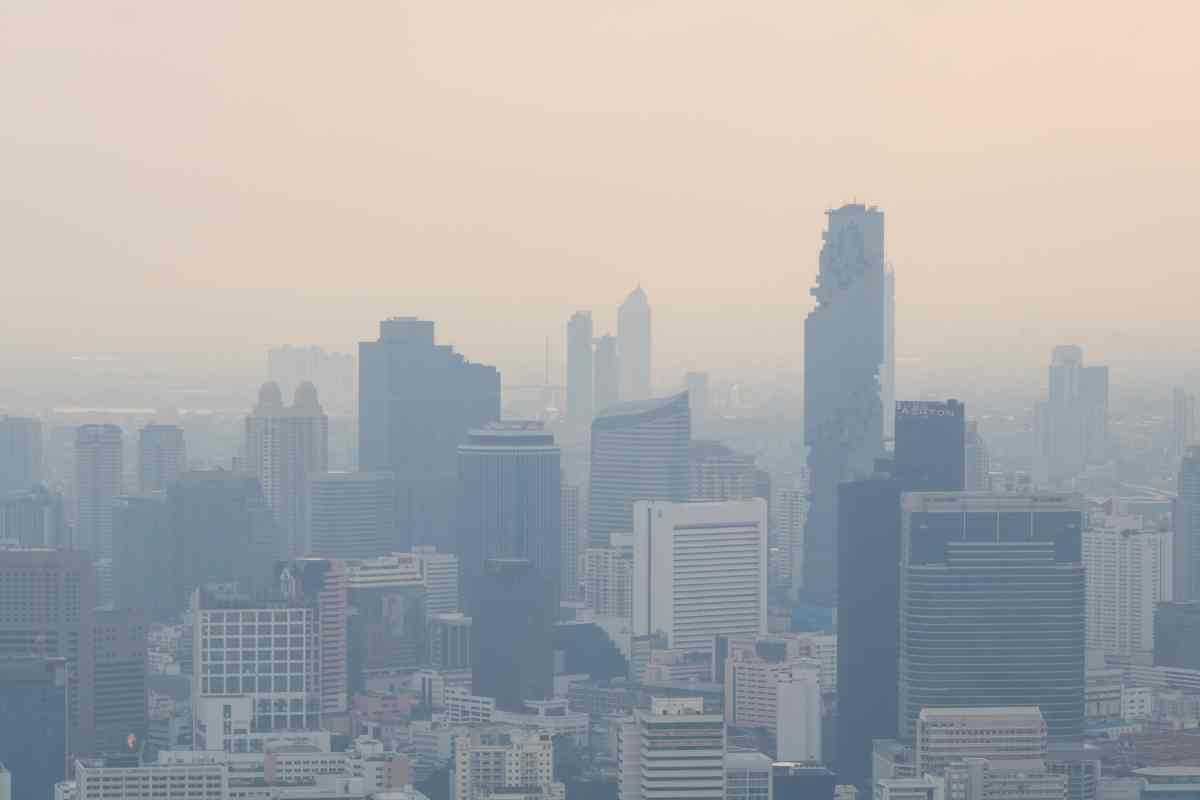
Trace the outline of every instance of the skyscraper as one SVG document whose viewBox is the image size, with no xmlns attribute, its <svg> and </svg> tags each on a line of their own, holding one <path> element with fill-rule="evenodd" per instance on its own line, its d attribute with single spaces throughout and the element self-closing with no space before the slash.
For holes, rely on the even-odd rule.
<svg viewBox="0 0 1200 800">
<path fill-rule="evenodd" d="M 1059 345 L 1054 348 L 1048 372 L 1048 390 L 1046 400 L 1039 405 L 1037 415 L 1038 458 L 1035 464 L 1037 481 L 1045 485 L 1060 485 L 1078 476 L 1086 465 L 1104 460 L 1107 446 L 1108 368 L 1103 366 L 1085 366 L 1082 349 L 1076 345 Z"/>
<path fill-rule="evenodd" d="M 689 477 L 690 416 L 687 394 L 681 393 L 670 397 L 616 405 L 599 412 L 592 424 L 590 482 L 588 501 L 589 541 L 592 547 L 607 547 L 611 533 L 631 530 L 634 500 L 646 499 L 680 502 L 687 500 Z"/>
<path fill-rule="evenodd" d="M 75 443 L 77 505 L 75 543 L 77 548 L 89 551 L 94 559 L 112 558 L 112 506 L 116 498 L 122 494 L 123 472 L 122 431 L 118 426 L 89 424 L 77 427 Z"/>
<path fill-rule="evenodd" d="M 65 518 L 63 498 L 59 493 L 49 490 L 42 483 L 23 490 L 19 490 L 0 496 L 0 539 L 12 540 L 24 547 L 71 547 L 70 531 Z"/>
<path fill-rule="evenodd" d="M 0 416 L 0 496 L 16 491 L 25 490 L 42 481 L 42 467 L 43 451 L 41 422 L 34 418 Z"/>
<path fill-rule="evenodd" d="M 590 311 L 576 311 L 569 320 L 567 326 L 567 416 L 570 421 L 578 425 L 590 425 L 593 410 L 593 382 L 594 378 L 593 355 L 593 325 Z"/>
<path fill-rule="evenodd" d="M 645 800 L 686 797 L 696 800 L 726 800 L 724 763 L 726 750 L 724 721 L 720 714 L 705 714 L 702 699 L 686 697 L 674 698 L 652 697 L 649 709 L 636 709 L 631 717 L 620 726 L 618 741 L 618 769 L 620 784 L 619 800 Z"/>
<path fill-rule="evenodd" d="M 580 593 L 581 582 L 580 569 L 582 558 L 582 549 L 580 518 L 580 494 L 578 486 L 570 485 L 563 479 L 561 495 L 562 560 L 561 577 L 562 587 L 561 592 L 563 599 L 570 600 L 577 599 Z"/>
<path fill-rule="evenodd" d="M 606 335 L 595 339 L 594 360 L 594 395 L 593 414 L 601 412 L 619 402 L 621 373 L 617 337 Z"/>
<path fill-rule="evenodd" d="M 457 613 L 462 610 L 460 568 L 457 556 L 451 553 L 439 552 L 433 546 L 423 545 L 412 548 L 413 556 L 419 565 L 426 590 L 426 611 L 428 615 Z"/>
<path fill-rule="evenodd" d="M 1173 457 L 1182 458 L 1187 446 L 1200 440 L 1200 404 L 1198 404 L 1196 395 L 1188 393 L 1183 387 L 1174 387 L 1172 395 L 1171 445 Z"/>
<path fill-rule="evenodd" d="M 803 593 L 813 602 L 825 605 L 833 604 L 836 584 L 837 485 L 844 481 L 871 474 L 874 460 L 884 449 L 880 373 L 885 354 L 884 214 L 877 208 L 854 204 L 829 211 L 816 286 L 811 291 L 817 303 L 805 322 L 804 420 L 810 478 L 811 505 L 806 526 Z"/>
<path fill-rule="evenodd" d="M 411 545 L 407 532 L 400 528 L 400 501 L 398 484 L 393 474 L 380 472 L 355 472 L 351 473 L 327 473 L 310 476 L 308 505 L 309 549 L 313 555 L 346 559 L 361 559 L 381 556 L 391 552 L 408 550 Z"/>
<path fill-rule="evenodd" d="M 1014 496 L 956 493 L 914 493 L 903 497 L 902 524 L 898 724 L 901 737 L 912 738 L 921 708 L 971 706 L 1039 706 L 1051 736 L 1081 736 L 1084 717 L 1085 589 L 1081 550 L 1083 501 L 1079 495 L 1045 494 Z"/>
<path fill-rule="evenodd" d="M 961 491 L 964 485 L 965 471 L 965 421 L 963 404 L 954 400 L 942 401 L 902 401 L 895 405 L 895 474 L 905 491 Z"/>
<path fill-rule="evenodd" d="M 55 783 L 64 779 L 67 759 L 67 687 L 68 665 L 65 659 L 30 655 L 20 656 L 0 656 L 0 719 L 6 722 L 0 726 L 0 763 L 11 775 L 11 792 L 7 796 L 0 786 L 0 796 L 15 798 L 45 798 L 50 796 Z"/>
<path fill-rule="evenodd" d="M 710 411 L 709 373 L 705 372 L 691 371 L 685 374 L 684 387 L 688 394 L 691 413 L 694 428 L 701 428 L 703 423 L 707 421 Z"/>
<path fill-rule="evenodd" d="M 880 386 L 884 439 L 894 438 L 896 417 L 895 409 L 895 272 L 885 263 L 884 288 L 884 335 L 883 358 L 880 370 Z"/>
<path fill-rule="evenodd" d="M 147 621 L 142 609 L 99 609 L 95 612 L 93 701 L 95 734 L 94 749 L 98 752 L 117 753 L 126 749 L 128 737 L 132 734 L 139 742 L 145 739 L 147 728 Z"/>
<path fill-rule="evenodd" d="M 634 568 L 633 636 L 665 634 L 671 649 L 711 654 L 715 635 L 755 636 L 766 633 L 767 532 L 766 503 L 761 497 L 748 500 L 676 503 L 655 501 L 637 501 L 634 508 Z"/>
<path fill-rule="evenodd" d="M 625 401 L 641 401 L 651 397 L 653 388 L 652 373 L 652 348 L 651 311 L 646 294 L 640 285 L 629 294 L 618 310 L 618 348 L 620 360 L 620 400 Z"/>
<path fill-rule="evenodd" d="M 409 531 L 413 542 L 445 545 L 450 541 L 457 481 L 457 446 L 464 441 L 469 430 L 500 419 L 500 375 L 494 367 L 470 362 L 447 345 L 435 345 L 433 322 L 412 318 L 392 318 L 381 322 L 378 341 L 359 343 L 359 468 L 365 471 L 389 471 L 396 474 L 400 485 L 402 530 Z"/>
<path fill-rule="evenodd" d="M 1177 493 L 1172 513 L 1174 532 L 1173 577 L 1173 599 L 1179 601 L 1200 601 L 1200 445 L 1190 445 L 1184 451 L 1177 479 Z"/>
<path fill-rule="evenodd" d="M 459 558 L 460 576 L 468 609 L 473 608 L 472 599 L 487 559 L 502 557 L 528 558 L 551 584 L 557 601 L 561 578 L 562 539 L 560 451 L 551 432 L 545 430 L 541 422 L 498 422 L 470 432 L 465 443 L 459 446 L 459 499 L 457 505 L 456 554 Z"/>
<path fill-rule="evenodd" d="M 524 711 L 524 701 L 549 699 L 553 693 L 553 665 L 552 632 L 555 605 L 551 585 L 530 560 L 525 559 L 499 558 L 487 560 L 478 587 L 477 602 L 472 614 L 472 690 L 474 694 L 494 698 L 498 708 L 513 711 Z"/>
<path fill-rule="evenodd" d="M 140 429 L 138 442 L 139 456 L 139 492 L 163 491 L 186 470 L 186 447 L 182 428 L 175 425 L 148 425 Z"/>
<path fill-rule="evenodd" d="M 1087 642 L 1088 651 L 1097 651 L 1109 656 L 1131 658 L 1150 656 L 1154 650 L 1154 617 L 1156 604 L 1171 600 L 1171 576 L 1170 562 L 1171 536 L 1169 532 L 1142 528 L 1140 518 L 1096 518 L 1083 533 L 1083 562 L 1086 572 Z"/>
<path fill-rule="evenodd" d="M 245 422 L 245 446 L 249 469 L 259 479 L 264 496 L 286 538 L 281 556 L 298 557 L 308 552 L 306 510 L 309 478 L 328 469 L 328 419 L 319 403 L 315 386 L 305 381 L 297 388 L 292 406 L 284 407 L 278 383 L 268 382 L 260 389 L 258 403 Z"/>
<path fill-rule="evenodd" d="M 990 456 L 986 443 L 979 431 L 978 422 L 970 419 L 967 423 L 965 438 L 965 471 L 964 490 L 969 491 L 990 491 Z"/>
</svg>

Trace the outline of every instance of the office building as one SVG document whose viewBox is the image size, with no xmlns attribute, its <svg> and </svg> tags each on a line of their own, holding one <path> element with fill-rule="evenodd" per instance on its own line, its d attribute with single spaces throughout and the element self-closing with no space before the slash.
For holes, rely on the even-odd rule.
<svg viewBox="0 0 1200 800">
<path fill-rule="evenodd" d="M 401 504 L 401 528 L 418 544 L 449 544 L 452 536 L 453 507 L 457 491 L 457 446 L 465 440 L 468 431 L 500 419 L 500 375 L 494 367 L 470 362 L 448 345 L 435 345 L 434 322 L 410 318 L 392 318 L 381 322 L 378 341 L 359 343 L 359 466 L 360 470 L 394 472 L 399 480 Z"/>
<path fill-rule="evenodd" d="M 75 546 L 90 553 L 94 559 L 112 558 L 112 506 L 117 497 L 122 494 L 123 474 L 122 431 L 117 425 L 84 425 L 76 428 L 75 446 L 76 508 Z"/>
<path fill-rule="evenodd" d="M 990 455 L 985 441 L 979 431 L 978 422 L 974 420 L 968 420 L 966 425 L 965 444 L 965 471 L 964 490 L 974 492 L 991 490 L 990 479 Z"/>
<path fill-rule="evenodd" d="M 1116 657 L 1150 656 L 1154 650 L 1154 612 L 1156 604 L 1171 598 L 1171 536 L 1168 532 L 1142 529 L 1140 518 L 1134 517 L 1097 517 L 1083 534 L 1083 562 L 1086 574 L 1087 646 L 1089 650 Z"/>
<path fill-rule="evenodd" d="M 812 658 L 804 640 L 790 635 L 741 639 L 717 636 L 713 655 L 714 679 L 723 684 L 725 693 L 724 712 L 726 722 L 734 727 L 766 730 L 777 742 L 777 759 L 789 761 L 821 762 L 822 689 L 819 663 Z"/>
<path fill-rule="evenodd" d="M 0 497 L 0 539 L 16 543 L 22 547 L 44 547 L 55 548 L 71 546 L 70 530 L 66 520 L 62 495 L 39 484 L 26 489 L 14 491 Z"/>
<path fill-rule="evenodd" d="M 1177 480 L 1177 495 L 1174 501 L 1172 514 L 1174 537 L 1173 572 L 1173 599 L 1181 601 L 1200 601 L 1200 445 L 1192 445 L 1185 448 L 1180 464 Z"/>
<path fill-rule="evenodd" d="M 594 397 L 593 414 L 602 412 L 620 401 L 620 389 L 621 371 L 617 337 L 609 335 L 597 337 L 594 344 Z"/>
<path fill-rule="evenodd" d="M 553 694 L 553 666 L 552 633 L 556 607 L 552 586 L 531 561 L 526 559 L 500 558 L 486 560 L 483 575 L 479 578 L 477 611 L 473 614 L 472 639 L 472 693 L 496 699 L 498 709 L 521 711 L 526 701 L 549 699 Z"/>
<path fill-rule="evenodd" d="M 1182 387 L 1174 387 L 1172 394 L 1172 413 L 1170 433 L 1171 437 L 1171 455 L 1176 459 L 1182 458 L 1188 445 L 1200 442 L 1200 405 L 1195 394 L 1189 393 Z"/>
<path fill-rule="evenodd" d="M 526 733 L 511 729 L 497 727 L 478 730 L 454 738 L 454 759 L 451 779 L 453 800 L 495 800 L 500 797 L 541 798 L 548 800 L 565 800 L 565 786 L 554 781 L 554 745 L 551 735 L 543 733 Z"/>
<path fill-rule="evenodd" d="M 613 534 L 614 546 L 586 549 L 585 556 L 584 603 L 598 616 L 631 621 L 633 612 L 633 556 L 632 537 L 628 535 Z"/>
<path fill-rule="evenodd" d="M 136 798 L 153 798 L 157 800 L 226 800 L 230 797 L 228 769 L 224 763 L 198 760 L 190 763 L 156 764 L 143 766 L 109 765 L 102 759 L 89 759 L 75 762 L 72 800 L 132 800 Z"/>
<path fill-rule="evenodd" d="M 55 783 L 65 778 L 68 733 L 67 698 L 68 665 L 65 659 L 39 656 L 0 655 L 0 721 L 0 769 L 5 769 L 10 798 L 46 798 Z"/>
<path fill-rule="evenodd" d="M 766 633 L 767 524 L 765 499 L 757 498 L 748 500 L 679 503 L 639 500 L 634 506 L 634 636 L 664 633 L 671 649 L 711 654 L 714 637 L 721 634 L 733 636 L 754 636 Z"/>
<path fill-rule="evenodd" d="M 39 419 L 2 415 L 0 419 L 0 497 L 13 492 L 29 489 L 43 480 L 43 445 L 41 423 Z"/>
<path fill-rule="evenodd" d="M 348 661 L 349 577 L 346 565 L 342 560 L 308 557 L 280 563 L 276 568 L 276 578 L 282 600 L 294 606 L 306 606 L 314 612 L 319 630 L 319 684 L 321 700 L 321 714 L 326 717 L 344 713 L 348 710 Z"/>
<path fill-rule="evenodd" d="M 593 356 L 593 327 L 591 311 L 576 311 L 567 322 L 567 418 L 573 423 L 579 425 L 590 425 L 593 412 L 593 381 L 594 377 Z"/>
<path fill-rule="evenodd" d="M 260 752 L 265 738 L 282 731 L 308 731 L 320 728 L 322 693 L 319 677 L 322 660 L 318 612 L 311 607 L 252 599 L 230 584 L 209 584 L 194 591 L 192 602 L 194 671 L 192 688 L 193 712 L 193 745 L 195 749 L 234 752 Z M 238 717 L 236 724 L 225 724 Z"/>
<path fill-rule="evenodd" d="M 689 481 L 690 416 L 687 395 L 682 393 L 671 397 L 632 403 L 624 403 L 599 411 L 592 424 L 590 482 L 588 497 L 588 539 L 592 547 L 607 547 L 611 533 L 630 530 L 634 500 L 653 500 L 682 502 L 688 499 Z"/>
<path fill-rule="evenodd" d="M 737 453 L 727 446 L 715 441 L 692 440 L 689 450 L 689 500 L 725 500 L 761 497 L 769 500 L 769 496 L 760 494 L 760 471 L 756 468 L 754 456 Z"/>
<path fill-rule="evenodd" d="M 561 510 L 561 458 L 552 433 L 545 430 L 541 422 L 497 422 L 469 432 L 466 442 L 458 447 L 459 481 L 456 547 L 467 610 L 474 613 L 474 594 L 488 558 L 528 558 L 551 584 L 557 601 L 561 578 L 562 539 Z"/>
<path fill-rule="evenodd" d="M 727 752 L 724 760 L 726 785 L 725 796 L 726 800 L 771 800 L 772 761 L 764 753 L 751 751 Z"/>
<path fill-rule="evenodd" d="M 0 610 L 0 658 L 33 656 L 65 659 L 68 667 L 68 754 L 85 754 L 93 751 L 95 730 L 95 660 L 94 645 L 96 594 L 95 576 L 88 554 L 79 551 L 39 549 L 0 549 Z"/>
<path fill-rule="evenodd" d="M 1024 800 L 1066 800 L 1068 793 L 1068 776 L 1051 772 L 1042 760 L 992 760 L 984 758 L 968 758 L 962 761 L 946 767 L 942 778 L 945 788 L 946 796 L 963 800 L 982 800 L 999 797 L 1018 797 Z"/>
<path fill-rule="evenodd" d="M 1200 670 L 1200 602 L 1165 602 L 1157 605 L 1154 617 L 1154 665 L 1162 667 L 1171 667 L 1192 670 Z"/>
<path fill-rule="evenodd" d="M 1059 345 L 1054 348 L 1048 374 L 1048 390 L 1046 398 L 1038 407 L 1036 432 L 1039 450 L 1035 468 L 1035 479 L 1039 484 L 1052 486 L 1064 484 L 1078 476 L 1087 465 L 1103 461 L 1107 454 L 1108 402 L 1108 368 L 1103 366 L 1085 366 L 1082 349 L 1076 345 Z"/>
<path fill-rule="evenodd" d="M 899 778 L 885 779 L 877 781 L 874 786 L 873 796 L 874 800 L 933 800 L 937 796 L 938 784 L 931 778 L 927 776 L 919 778 Z"/>
<path fill-rule="evenodd" d="M 453 669 L 469 669 L 471 665 L 471 638 L 472 618 L 459 613 L 431 614 L 428 623 L 428 635 L 429 665 L 434 669 L 442 670 Z"/>
<path fill-rule="evenodd" d="M 838 777 L 826 767 L 798 762 L 778 761 L 772 765 L 772 800 L 834 800 L 838 784 Z M 836 796 L 842 797 L 839 791 Z"/>
<path fill-rule="evenodd" d="M 1018 707 L 996 708 L 923 708 L 918 716 L 915 737 L 916 774 L 939 773 L 951 764 L 969 758 L 982 758 L 992 760 L 1045 760 L 1047 752 L 1047 726 L 1038 707 Z"/>
<path fill-rule="evenodd" d="M 284 546 L 280 557 L 300 557 L 308 552 L 306 512 L 310 477 L 328 470 L 328 419 L 320 405 L 315 386 L 306 382 L 297 387 L 292 406 L 284 407 L 279 385 L 268 381 L 260 390 L 257 404 L 245 422 L 245 449 L 248 469 L 259 480 L 264 497 L 284 535 Z"/>
<path fill-rule="evenodd" d="M 351 692 L 363 690 L 370 674 L 417 668 L 423 661 L 426 653 L 427 618 L 427 589 L 420 559 L 414 554 L 397 553 L 376 558 L 350 562 L 348 568 L 349 637 L 348 642 Z"/>
<path fill-rule="evenodd" d="M 689 371 L 684 378 L 684 388 L 688 395 L 693 426 L 698 429 L 708 420 L 711 412 L 710 401 L 710 385 L 709 374 L 705 372 Z"/>
<path fill-rule="evenodd" d="M 786 588 L 788 597 L 794 600 L 799 596 L 803 575 L 804 538 L 809 502 L 806 476 L 792 479 L 788 485 L 779 486 L 774 494 L 770 511 L 774 518 L 771 523 L 775 526 L 778 545 L 778 568 L 781 585 Z"/>
<path fill-rule="evenodd" d="M 95 612 L 93 701 L 95 734 L 93 751 L 107 753 L 125 752 L 130 734 L 140 741 L 145 740 L 147 729 L 147 621 L 140 609 L 111 610 L 99 609 Z"/>
<path fill-rule="evenodd" d="M 883 412 L 879 379 L 885 356 L 885 308 L 884 215 L 878 208 L 854 204 L 827 212 L 828 226 L 824 234 L 816 285 L 811 291 L 817 302 L 805 321 L 804 438 L 808 448 L 811 504 L 806 525 L 803 592 L 810 601 L 831 607 L 836 585 L 837 486 L 842 482 L 869 475 L 883 448 Z"/>
<path fill-rule="evenodd" d="M 566 483 L 565 476 L 561 483 L 561 511 L 560 515 L 561 535 L 561 597 L 565 600 L 577 600 L 581 597 L 582 578 L 580 571 L 583 550 L 581 541 L 580 512 L 580 487 Z"/>
<path fill-rule="evenodd" d="M 186 447 L 182 428 L 176 425 L 152 424 L 139 429 L 138 444 L 138 490 L 143 493 L 158 491 L 163 491 L 187 469 Z"/>
<path fill-rule="evenodd" d="M 649 800 L 656 798 L 686 797 L 710 800 L 723 800 L 725 796 L 725 726 L 720 714 L 706 714 L 702 699 L 694 697 L 673 698 L 651 697 L 649 709 L 636 709 L 631 717 L 620 725 L 618 737 L 619 800 Z"/>
<path fill-rule="evenodd" d="M 618 348 L 620 363 L 620 399 L 625 402 L 648 400 L 652 395 L 653 386 L 652 375 L 652 352 L 651 311 L 645 291 L 639 286 L 629 294 L 618 310 Z"/>
<path fill-rule="evenodd" d="M 1016 496 L 952 493 L 907 493 L 902 499 L 898 726 L 900 737 L 912 737 L 921 708 L 969 706 L 1039 706 L 1052 737 L 1081 736 L 1084 717 L 1085 595 L 1082 555 L 1083 499 L 1077 495 L 1047 493 Z"/>
<path fill-rule="evenodd" d="M 906 491 L 963 491 L 965 476 L 965 420 L 963 403 L 953 400 L 943 402 L 927 401 L 903 401 L 896 404 L 895 415 L 895 476 Z"/>
<path fill-rule="evenodd" d="M 401 529 L 399 487 L 394 475 L 382 472 L 350 472 L 346 473 L 327 473 L 310 476 L 308 484 L 308 539 L 310 552 L 318 556 L 343 559 L 368 559 L 411 548 L 408 532 Z"/>
<path fill-rule="evenodd" d="M 786 675 L 781 676 L 776 687 L 776 757 L 784 761 L 811 763 L 823 763 L 822 733 L 823 724 L 822 688 L 819 679 L 819 667 L 815 664 L 792 668 Z"/>
<path fill-rule="evenodd" d="M 460 602 L 460 567 L 457 557 L 453 553 L 439 552 L 431 545 L 413 547 L 413 556 L 419 565 L 426 590 L 425 606 L 427 615 L 456 613 L 462 610 Z"/>
</svg>

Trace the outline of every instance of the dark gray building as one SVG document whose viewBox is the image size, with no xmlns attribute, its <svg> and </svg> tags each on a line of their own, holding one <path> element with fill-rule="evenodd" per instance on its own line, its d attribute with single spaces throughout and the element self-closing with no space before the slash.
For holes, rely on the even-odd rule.
<svg viewBox="0 0 1200 800">
<path fill-rule="evenodd" d="M 687 392 L 673 396 L 615 405 L 599 412 L 592 424 L 590 482 L 588 501 L 588 534 L 591 547 L 609 547 L 611 532 L 632 531 L 632 509 L 634 500 L 659 500 L 682 502 L 688 500 L 689 486 L 690 412 Z"/>
<path fill-rule="evenodd" d="M 900 401 L 895 406 L 895 474 L 905 491 L 963 491 L 965 479 L 965 438 L 966 424 L 963 404 L 953 399 L 945 401 Z"/>
<path fill-rule="evenodd" d="M 494 423 L 470 432 L 465 443 L 458 447 L 459 492 L 458 496 L 455 553 L 459 558 L 460 581 L 466 608 L 473 608 L 473 595 L 487 559 L 503 557 L 528 558 L 551 584 L 557 599 L 561 583 L 562 522 L 560 450 L 555 444 L 553 433 L 546 431 L 541 422 L 514 421 Z"/>
<path fill-rule="evenodd" d="M 14 491 L 25 490 L 42 481 L 43 446 L 41 422 L 35 418 L 0 416 L 0 496 Z"/>
<path fill-rule="evenodd" d="M 351 473 L 327 473 L 310 477 L 308 491 L 308 514 L 310 553 L 321 556 L 346 559 L 365 559 L 410 549 L 412 544 L 400 522 L 400 504 L 399 485 L 393 473 L 379 472 L 355 472 Z"/>
<path fill-rule="evenodd" d="M 445 544 L 451 535 L 457 475 L 456 447 L 464 441 L 469 430 L 500 418 L 500 374 L 494 367 L 470 362 L 450 346 L 435 344 L 434 322 L 407 317 L 382 320 L 378 341 L 359 343 L 359 469 L 395 473 L 400 485 L 401 525 L 415 543 Z"/>
<path fill-rule="evenodd" d="M 525 701 L 549 699 L 553 693 L 553 626 L 556 606 L 550 584 L 528 559 L 499 558 L 487 560 L 480 582 L 472 628 L 472 690 L 475 695 L 495 698 L 498 708 L 522 712 Z"/>
<path fill-rule="evenodd" d="M 49 490 L 41 483 L 30 488 L 0 495 L 0 539 L 14 540 L 24 547 L 70 547 L 70 531 L 65 518 L 63 497 L 59 493 Z"/>
<path fill-rule="evenodd" d="M 1200 602 L 1168 602 L 1156 604 L 1154 619 L 1154 664 L 1158 666 L 1200 670 Z"/>
<path fill-rule="evenodd" d="M 94 685 L 95 747 L 96 752 L 115 753 L 127 751 L 127 738 L 132 734 L 139 742 L 145 739 L 147 731 L 147 702 L 146 693 L 148 624 L 143 609 L 97 610 L 95 617 L 94 655 L 95 675 Z"/>
<path fill-rule="evenodd" d="M 1173 514 L 1174 537 L 1173 548 L 1173 599 L 1185 601 L 1200 601 L 1200 445 L 1193 445 L 1185 448 L 1177 479 L 1177 496 L 1174 501 Z"/>
<path fill-rule="evenodd" d="M 1049 736 L 1081 737 L 1084 723 L 1085 596 L 1082 551 L 1083 497 L 1067 494 L 1000 495 L 959 493 L 906 493 L 902 499 L 898 725 L 900 737 L 911 738 L 922 707 L 1038 706 L 1046 720 Z"/>
<path fill-rule="evenodd" d="M 804 422 L 810 480 L 810 507 L 806 524 L 803 593 L 810 602 L 827 606 L 834 604 L 837 561 L 837 487 L 841 482 L 871 475 L 875 459 L 883 451 L 883 428 L 880 372 L 885 356 L 885 305 L 884 214 L 877 208 L 855 204 L 828 211 L 828 227 L 824 233 L 816 285 L 811 291 L 817 303 L 805 321 Z"/>
<path fill-rule="evenodd" d="M 0 655 L 0 721 L 0 763 L 11 775 L 11 798 L 43 800 L 52 796 L 54 784 L 65 779 L 67 759 L 67 679 L 69 668 L 65 659 L 30 655 L 8 657 Z"/>
</svg>

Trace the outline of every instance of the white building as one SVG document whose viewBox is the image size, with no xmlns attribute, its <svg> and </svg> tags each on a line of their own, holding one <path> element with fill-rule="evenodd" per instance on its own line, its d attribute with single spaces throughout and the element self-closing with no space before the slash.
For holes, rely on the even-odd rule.
<svg viewBox="0 0 1200 800">
<path fill-rule="evenodd" d="M 669 648 L 711 653 L 715 635 L 752 636 L 767 633 L 767 508 L 762 498 L 744 500 L 678 503 L 657 501 L 637 501 L 634 506 L 634 608 L 633 634 L 637 636 L 661 633 L 667 637 Z"/>
<path fill-rule="evenodd" d="M 874 800 L 934 800 L 938 786 L 932 778 L 925 777 L 923 778 L 903 778 L 885 779 L 877 781 L 874 788 Z"/>
<path fill-rule="evenodd" d="M 635 710 L 631 723 L 623 724 L 619 730 L 618 752 L 619 800 L 652 800 L 656 798 L 686 797 L 692 800 L 722 800 L 725 796 L 725 729 L 722 715 L 704 714 L 702 698 L 671 698 L 653 697 L 650 710 Z"/>
<path fill-rule="evenodd" d="M 631 620 L 633 611 L 633 537 L 628 534 L 613 533 L 611 537 L 612 547 L 586 549 L 584 559 L 584 602 L 599 616 Z"/>
<path fill-rule="evenodd" d="M 152 798 L 156 800 L 228 800 L 228 770 L 222 759 L 199 759 L 192 763 L 156 764 L 137 767 L 104 767 L 103 762 L 75 761 L 75 800 L 123 800 L 137 798 Z"/>
<path fill-rule="evenodd" d="M 528 734 L 502 729 L 474 730 L 469 734 L 456 737 L 454 744 L 454 768 L 451 783 L 453 800 L 491 800 L 498 791 L 517 788 L 541 790 L 541 797 L 565 800 L 565 786 L 553 780 L 553 740 L 549 734 Z"/>
<path fill-rule="evenodd" d="M 944 786 L 941 796 L 946 800 L 993 800 L 997 798 L 1012 798 L 1022 800 L 1066 800 L 1068 776 L 1064 774 L 1051 773 L 1041 760 L 1006 760 L 994 761 L 982 758 L 969 758 L 946 767 L 939 782 Z"/>
<path fill-rule="evenodd" d="M 981 758 L 993 760 L 1044 760 L 1046 753 L 1047 725 L 1038 707 L 998 707 L 994 708 L 926 708 L 921 710 L 916 723 L 915 753 L 917 774 L 939 772 L 949 764 L 968 758 Z"/>
<path fill-rule="evenodd" d="M 725 800 L 772 800 L 772 760 L 762 753 L 751 751 L 727 753 L 724 760 L 726 785 Z"/>
<path fill-rule="evenodd" d="M 412 551 L 421 568 L 421 572 L 426 588 L 426 611 L 428 615 L 457 613 L 461 611 L 460 607 L 459 568 L 458 558 L 454 554 L 438 552 L 434 546 L 416 546 Z"/>
<path fill-rule="evenodd" d="M 776 691 L 776 724 L 777 758 L 782 761 L 813 763 L 822 763 L 822 690 L 817 666 L 807 668 L 795 668 L 779 680 Z"/>
<path fill-rule="evenodd" d="M 1086 577 L 1087 647 L 1111 656 L 1128 656 L 1151 653 L 1154 647 L 1154 611 L 1156 603 L 1171 600 L 1172 558 L 1172 533 L 1142 529 L 1140 517 L 1093 517 L 1091 528 L 1083 532 L 1083 559 Z"/>
</svg>

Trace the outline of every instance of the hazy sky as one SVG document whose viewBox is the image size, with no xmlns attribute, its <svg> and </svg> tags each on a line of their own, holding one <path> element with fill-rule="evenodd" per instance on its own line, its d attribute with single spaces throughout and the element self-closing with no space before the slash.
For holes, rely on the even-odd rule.
<svg viewBox="0 0 1200 800">
<path fill-rule="evenodd" d="M 887 212 L 889 254 L 898 275 L 899 354 L 926 358 L 1046 360 L 1055 341 L 1081 341 L 1093 360 L 1200 351 L 1200 50 L 1195 41 L 1200 15 L 1196 2 L 804 2 L 796 0 L 521 0 L 350 2 L 75 2 L 4 0 L 0 4 L 0 261 L 4 298 L 0 350 L 255 351 L 272 343 L 316 343 L 347 350 L 391 313 L 437 319 L 441 338 L 481 361 L 538 360 L 547 334 L 560 353 L 563 322 L 574 308 L 592 308 L 601 331 L 615 324 L 615 304 L 640 279 L 655 306 L 657 359 L 665 367 L 798 366 L 825 208 L 858 198 Z"/>
</svg>

